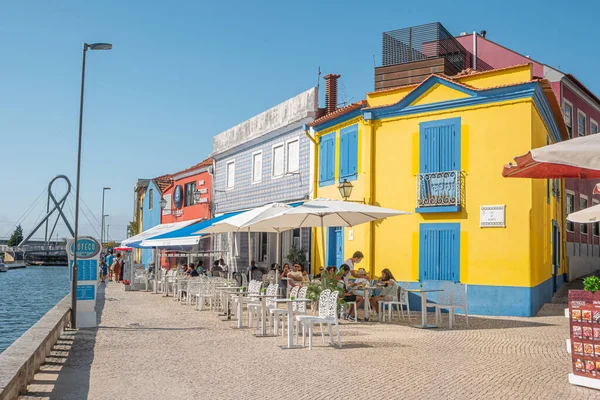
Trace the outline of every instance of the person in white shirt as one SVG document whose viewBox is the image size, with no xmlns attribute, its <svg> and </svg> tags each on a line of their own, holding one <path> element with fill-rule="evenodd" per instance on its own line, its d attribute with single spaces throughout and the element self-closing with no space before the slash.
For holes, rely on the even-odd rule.
<svg viewBox="0 0 600 400">
<path fill-rule="evenodd" d="M 356 251 L 351 258 L 350 258 L 343 262 L 350 267 L 350 270 L 354 270 L 354 268 L 355 264 L 359 264 L 362 260 L 364 257 L 363 253 L 360 251 Z"/>
</svg>

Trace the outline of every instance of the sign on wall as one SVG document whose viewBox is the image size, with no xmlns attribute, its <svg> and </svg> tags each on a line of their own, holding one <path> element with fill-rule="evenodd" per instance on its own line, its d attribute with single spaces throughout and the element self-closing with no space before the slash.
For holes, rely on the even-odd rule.
<svg viewBox="0 0 600 400">
<path fill-rule="evenodd" d="M 181 185 L 177 185 L 175 188 L 173 198 L 174 207 L 178 209 L 179 207 L 180 209 L 182 205 L 183 195 L 183 190 Z"/>
<path fill-rule="evenodd" d="M 505 205 L 481 205 L 480 208 L 480 227 L 505 227 Z"/>
<path fill-rule="evenodd" d="M 166 202 L 166 206 L 165 207 L 162 211 L 162 215 L 171 215 L 172 203 L 172 194 L 167 194 L 163 196 L 163 197 Z"/>
</svg>

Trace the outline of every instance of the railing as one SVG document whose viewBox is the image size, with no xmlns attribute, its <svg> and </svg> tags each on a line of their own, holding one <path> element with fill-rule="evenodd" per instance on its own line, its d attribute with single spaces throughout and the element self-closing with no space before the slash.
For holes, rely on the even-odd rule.
<svg viewBox="0 0 600 400">
<path fill-rule="evenodd" d="M 460 171 L 447 171 L 445 172 L 426 173 L 417 175 L 417 208 L 447 206 L 461 206 L 461 196 L 462 180 Z"/>
</svg>

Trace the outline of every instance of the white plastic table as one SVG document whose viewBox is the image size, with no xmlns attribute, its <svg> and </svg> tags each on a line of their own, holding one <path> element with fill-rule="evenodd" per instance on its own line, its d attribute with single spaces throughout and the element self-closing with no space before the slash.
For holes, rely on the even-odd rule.
<svg viewBox="0 0 600 400">
<path fill-rule="evenodd" d="M 267 309 L 266 302 L 267 298 L 271 298 L 276 297 L 276 296 L 264 294 L 261 294 L 257 295 L 252 295 L 253 298 L 260 298 L 261 300 L 261 334 L 255 336 L 267 336 L 266 327 L 266 320 L 268 311 Z"/>
<path fill-rule="evenodd" d="M 283 303 L 287 303 L 287 309 L 288 313 L 287 317 L 288 321 L 288 337 L 287 344 L 286 348 L 290 349 L 304 347 L 302 346 L 293 346 L 293 315 L 292 304 L 295 302 L 310 302 L 313 300 L 307 299 L 296 299 L 292 300 L 292 299 L 287 298 L 285 299 L 276 299 L 273 301 L 277 304 Z"/>
<path fill-rule="evenodd" d="M 438 289 L 408 289 L 407 292 L 417 293 L 421 293 L 421 303 L 422 321 L 420 325 L 415 325 L 415 327 L 423 329 L 436 328 L 438 325 L 432 325 L 427 323 L 427 305 L 426 294 L 432 292 L 441 292 L 444 290 Z"/>
</svg>

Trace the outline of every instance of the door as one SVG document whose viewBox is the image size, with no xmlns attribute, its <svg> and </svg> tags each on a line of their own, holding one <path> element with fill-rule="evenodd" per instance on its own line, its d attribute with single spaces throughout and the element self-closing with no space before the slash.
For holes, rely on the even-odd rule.
<svg viewBox="0 0 600 400">
<path fill-rule="evenodd" d="M 336 245 L 335 249 L 336 253 L 336 262 L 335 264 L 338 268 L 343 264 L 344 260 L 343 251 L 344 253 L 343 242 L 343 227 L 337 227 L 335 230 L 335 241 Z"/>
<path fill-rule="evenodd" d="M 419 256 L 419 281 L 443 280 L 455 282 L 460 282 L 460 223 L 440 223 L 438 224 L 420 224 L 420 231 Z"/>
</svg>

